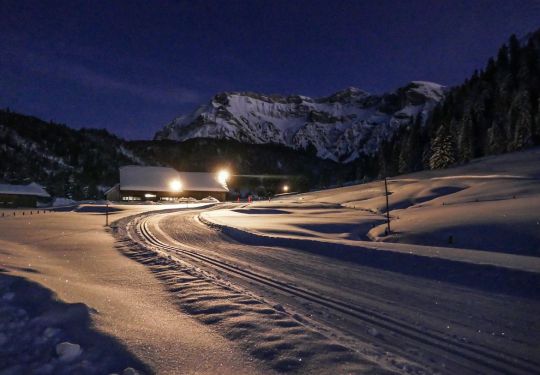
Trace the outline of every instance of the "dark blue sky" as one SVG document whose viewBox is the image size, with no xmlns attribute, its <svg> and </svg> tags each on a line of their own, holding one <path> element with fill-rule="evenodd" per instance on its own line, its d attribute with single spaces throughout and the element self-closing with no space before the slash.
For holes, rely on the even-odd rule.
<svg viewBox="0 0 540 375">
<path fill-rule="evenodd" d="M 460 84 L 475 68 L 482 68 L 487 60 L 512 33 L 522 36 L 540 26 L 540 1 L 457 1 L 428 0 L 424 1 L 274 1 L 93 1 L 1 0 L 0 8 L 0 106 L 78 127 L 104 127 L 123 137 L 131 139 L 151 138 L 158 129 L 178 115 L 190 111 L 219 91 L 245 91 L 322 96 L 349 86 L 355 86 L 374 93 L 392 90 L 412 80 L 429 80 L 448 85 Z"/>
</svg>

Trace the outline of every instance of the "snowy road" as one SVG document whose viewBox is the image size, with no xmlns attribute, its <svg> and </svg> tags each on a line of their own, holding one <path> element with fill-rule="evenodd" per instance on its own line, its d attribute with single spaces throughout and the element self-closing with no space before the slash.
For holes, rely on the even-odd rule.
<svg viewBox="0 0 540 375">
<path fill-rule="evenodd" d="M 493 291 L 442 281 L 425 273 L 398 272 L 395 265 L 389 268 L 376 262 L 366 264 L 283 247 L 246 245 L 238 242 L 203 224 L 197 218 L 200 210 L 175 213 L 151 214 L 136 218 L 127 226 L 131 239 L 166 256 L 157 262 L 155 256 L 139 253 L 134 256 L 151 267 L 176 295 L 183 308 L 207 324 L 212 324 L 228 338 L 240 341 L 250 353 L 280 372 L 291 369 L 324 373 L 337 368 L 359 373 L 367 368 L 408 373 L 504 373 L 527 374 L 538 372 L 540 364 L 538 319 L 540 304 L 536 296 L 518 297 L 524 293 L 505 290 Z M 478 278 L 482 279 L 484 270 L 478 267 Z M 165 266 L 162 259 L 172 262 Z M 403 268 L 412 266 L 404 261 Z"/>
</svg>

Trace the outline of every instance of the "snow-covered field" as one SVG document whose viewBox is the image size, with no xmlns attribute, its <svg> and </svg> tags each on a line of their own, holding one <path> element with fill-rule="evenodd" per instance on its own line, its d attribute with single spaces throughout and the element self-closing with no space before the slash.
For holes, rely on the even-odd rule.
<svg viewBox="0 0 540 375">
<path fill-rule="evenodd" d="M 117 250 L 114 238 L 104 226 L 103 206 L 83 205 L 76 211 L 70 211 L 0 218 L 0 357 L 0 374 L 131 374 L 127 367 L 140 372 L 165 374 L 194 373 L 204 374 L 229 373 L 249 374 L 261 372 L 260 365 L 245 356 L 242 350 L 189 316 L 180 313 L 161 283 L 143 266 L 126 258 Z M 179 205 L 118 205 L 110 220 L 153 210 L 179 209 Z M 80 353 L 69 359 L 65 358 L 65 350 L 56 346 L 64 342 L 79 345 Z"/>
<path fill-rule="evenodd" d="M 250 205 L 243 204 L 201 213 L 194 221 L 204 223 L 221 234 L 212 240 L 211 231 L 194 237 L 195 230 L 185 231 L 190 218 L 171 216 L 153 224 L 172 236 L 166 242 L 187 243 L 201 251 L 209 252 L 211 256 L 323 296 L 346 302 L 349 309 L 365 309 L 373 316 L 391 317 L 423 332 L 435 332 L 443 335 L 437 339 L 446 345 L 446 339 L 462 342 L 457 354 L 435 345 L 426 348 L 404 333 L 386 332 L 375 338 L 365 338 L 372 328 L 381 333 L 380 323 L 346 313 L 337 314 L 332 307 L 327 313 L 338 320 L 329 320 L 320 310 L 322 301 L 306 301 L 304 296 L 287 297 L 291 308 L 305 316 L 315 316 L 318 323 L 326 325 L 329 334 L 342 335 L 340 341 L 350 340 L 350 347 L 355 348 L 377 363 L 390 363 L 391 370 L 407 372 L 423 371 L 400 362 L 404 358 L 424 368 L 428 372 L 501 372 L 520 373 L 538 369 L 540 354 L 537 337 L 540 287 L 540 149 L 476 161 L 466 166 L 443 171 L 418 173 L 390 179 L 391 234 L 386 236 L 384 185 L 380 182 L 277 198 L 271 202 L 260 202 Z M 515 367 L 490 369 L 482 356 L 472 361 L 465 353 L 478 347 L 488 348 L 496 358 L 519 358 L 533 364 L 530 369 Z M 379 348 L 399 356 L 390 360 L 379 352 Z M 366 349 L 366 344 L 375 344 L 375 348 Z"/>
<path fill-rule="evenodd" d="M 323 239 L 363 241 L 368 240 L 438 246 L 453 248 L 485 250 L 485 251 L 540 256 L 540 149 L 536 148 L 528 151 L 476 160 L 467 165 L 446 170 L 415 173 L 389 179 L 389 202 L 391 221 L 391 234 L 386 236 L 386 204 L 383 181 L 378 181 L 366 184 L 282 197 L 271 202 L 263 202 L 237 209 L 210 213 L 204 216 L 217 222 L 273 236 L 302 237 Z"/>
<path fill-rule="evenodd" d="M 130 373 L 134 371 L 167 374 L 262 373 L 441 373 L 445 374 L 498 373 L 531 374 L 540 369 L 540 253 L 540 149 L 476 161 L 464 167 L 434 172 L 424 172 L 390 179 L 391 234 L 385 236 L 385 199 L 381 182 L 278 198 L 270 202 L 189 205 L 115 205 L 111 214 L 112 228 L 104 228 L 104 205 L 86 204 L 49 214 L 0 216 L 0 373 Z"/>
</svg>

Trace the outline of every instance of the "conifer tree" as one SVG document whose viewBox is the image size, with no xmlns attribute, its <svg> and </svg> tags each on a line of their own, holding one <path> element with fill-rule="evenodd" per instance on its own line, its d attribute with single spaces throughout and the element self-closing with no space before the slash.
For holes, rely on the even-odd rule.
<svg viewBox="0 0 540 375">
<path fill-rule="evenodd" d="M 511 145 L 511 150 L 518 150 L 523 148 L 532 144 L 533 128 L 533 121 L 529 95 L 527 91 L 523 91 L 518 94 L 512 103 L 510 110 L 510 120 L 511 128 L 513 131 L 513 139 Z"/>
<path fill-rule="evenodd" d="M 458 139 L 459 161 L 462 162 L 467 162 L 471 160 L 474 156 L 473 125 L 473 121 L 472 117 L 470 113 L 466 113 L 461 123 L 461 128 L 459 131 Z"/>
<path fill-rule="evenodd" d="M 537 107 L 535 119 L 533 136 L 533 140 L 535 144 L 539 144 L 540 142 L 540 98 L 538 98 L 537 101 Z"/>
<path fill-rule="evenodd" d="M 454 140 L 451 132 L 449 128 L 446 124 L 442 124 L 437 131 L 436 136 L 432 144 L 431 151 L 431 156 L 429 162 L 431 169 L 439 169 L 446 168 L 450 166 L 455 163 L 455 153 Z"/>
<path fill-rule="evenodd" d="M 508 54 L 509 54 L 507 45 L 503 44 L 499 50 L 497 58 L 497 65 L 498 65 L 500 69 L 505 69 L 508 67 L 509 63 Z"/>
<path fill-rule="evenodd" d="M 495 117 L 490 128 L 488 129 L 487 136 L 488 136 L 487 143 L 487 148 L 488 154 L 498 154 L 506 151 L 506 142 L 507 144 L 506 138 L 504 134 L 504 127 L 499 117 Z"/>
</svg>

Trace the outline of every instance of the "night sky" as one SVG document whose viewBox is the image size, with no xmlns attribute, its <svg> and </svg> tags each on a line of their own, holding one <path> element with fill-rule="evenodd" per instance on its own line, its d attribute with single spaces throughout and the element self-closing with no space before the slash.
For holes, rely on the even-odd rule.
<svg viewBox="0 0 540 375">
<path fill-rule="evenodd" d="M 1 0 L 0 8 L 0 106 L 72 126 L 105 128 L 127 139 L 151 138 L 158 129 L 178 115 L 190 111 L 219 91 L 245 91 L 323 96 L 352 85 L 374 93 L 392 90 L 412 80 L 428 80 L 447 85 L 459 84 L 477 68 L 482 68 L 489 57 L 495 55 L 500 45 L 514 32 L 519 38 L 540 26 L 540 1 L 434 1 L 182 1 L 51 1 Z"/>
</svg>

